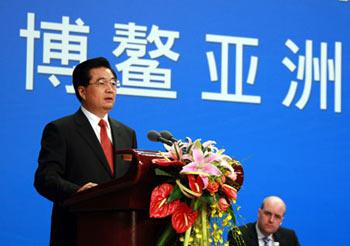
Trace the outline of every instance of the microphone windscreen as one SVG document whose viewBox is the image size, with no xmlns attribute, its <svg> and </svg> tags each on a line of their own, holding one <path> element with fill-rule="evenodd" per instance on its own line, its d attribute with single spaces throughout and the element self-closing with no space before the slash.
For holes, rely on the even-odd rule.
<svg viewBox="0 0 350 246">
<path fill-rule="evenodd" d="M 173 136 L 169 131 L 165 130 L 164 130 L 160 132 L 161 137 L 162 137 L 168 140 L 172 140 Z"/>
<path fill-rule="evenodd" d="M 147 137 L 150 141 L 157 142 L 160 140 L 158 139 L 162 136 L 157 132 L 158 131 L 152 130 L 147 133 Z"/>
</svg>

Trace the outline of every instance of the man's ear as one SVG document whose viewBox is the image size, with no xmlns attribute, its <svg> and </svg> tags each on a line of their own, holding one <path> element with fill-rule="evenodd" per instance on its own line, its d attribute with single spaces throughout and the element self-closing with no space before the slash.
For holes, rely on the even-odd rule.
<svg viewBox="0 0 350 246">
<path fill-rule="evenodd" d="M 81 98 L 85 101 L 86 99 L 86 88 L 83 86 L 78 86 L 78 92 Z"/>
</svg>

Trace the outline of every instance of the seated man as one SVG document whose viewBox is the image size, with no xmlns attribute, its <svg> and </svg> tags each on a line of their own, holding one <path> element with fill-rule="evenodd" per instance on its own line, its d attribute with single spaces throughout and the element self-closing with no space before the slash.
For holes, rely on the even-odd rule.
<svg viewBox="0 0 350 246">
<path fill-rule="evenodd" d="M 264 199 L 261 206 L 258 211 L 258 218 L 256 223 L 249 223 L 246 225 L 240 227 L 244 241 L 246 246 L 300 246 L 296 235 L 294 231 L 286 228 L 280 227 L 286 211 L 286 206 L 282 199 L 276 196 L 269 196 Z M 229 237 L 230 245 L 235 245 L 231 234 L 230 232 Z"/>
</svg>

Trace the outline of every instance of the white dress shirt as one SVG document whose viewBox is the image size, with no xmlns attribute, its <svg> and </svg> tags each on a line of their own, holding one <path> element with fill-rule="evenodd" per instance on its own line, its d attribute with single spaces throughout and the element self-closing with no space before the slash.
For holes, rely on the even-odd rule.
<svg viewBox="0 0 350 246">
<path fill-rule="evenodd" d="M 89 121 L 99 141 L 101 142 L 100 138 L 100 134 L 101 128 L 98 124 L 101 119 L 97 116 L 90 112 L 82 106 L 81 105 L 81 109 L 82 111 Z M 108 119 L 108 114 L 106 114 L 103 118 L 103 119 L 106 123 L 107 127 L 107 134 L 112 144 L 113 144 L 112 136 L 111 131 L 110 125 Z"/>
<path fill-rule="evenodd" d="M 256 223 L 255 227 L 256 227 L 257 234 L 259 245 L 260 246 L 265 246 L 265 242 L 262 240 L 266 237 L 260 230 L 257 223 Z M 274 241 L 271 233 L 268 237 L 270 239 L 267 245 L 270 246 L 279 246 L 279 243 L 278 242 L 274 242 Z"/>
</svg>

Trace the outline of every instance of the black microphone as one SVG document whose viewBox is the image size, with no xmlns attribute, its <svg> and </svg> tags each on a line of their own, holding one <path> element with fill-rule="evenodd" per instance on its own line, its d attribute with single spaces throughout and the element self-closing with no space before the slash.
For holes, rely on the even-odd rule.
<svg viewBox="0 0 350 246">
<path fill-rule="evenodd" d="M 164 138 L 165 137 L 162 137 L 160 133 L 154 130 L 152 130 L 147 133 L 147 137 L 150 141 L 157 142 L 161 142 L 170 146 L 172 146 L 173 143 L 169 140 Z"/>
<path fill-rule="evenodd" d="M 172 133 L 168 132 L 170 131 L 164 130 L 160 132 L 161 137 L 163 137 L 163 138 L 168 140 L 172 142 L 173 143 L 179 141 L 173 137 Z"/>
</svg>

